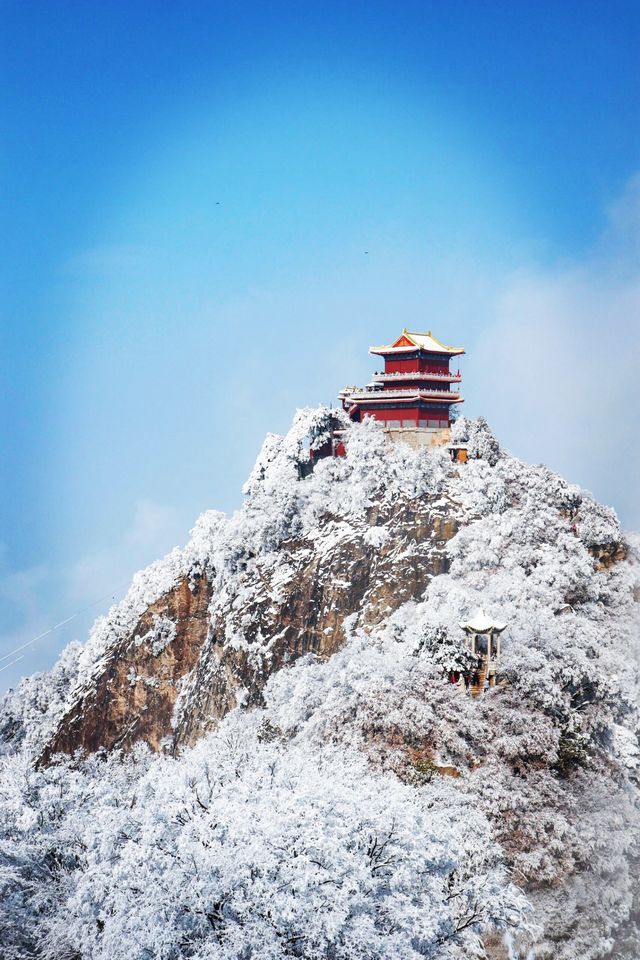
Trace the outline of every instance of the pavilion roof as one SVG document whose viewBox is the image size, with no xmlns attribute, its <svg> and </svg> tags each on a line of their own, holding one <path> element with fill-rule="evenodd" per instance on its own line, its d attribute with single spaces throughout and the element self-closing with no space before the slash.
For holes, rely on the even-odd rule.
<svg viewBox="0 0 640 960">
<path fill-rule="evenodd" d="M 467 622 L 459 622 L 460 627 L 468 632 L 477 633 L 501 632 L 506 628 L 507 624 L 494 620 L 487 615 L 483 609 L 478 609 Z"/>
<path fill-rule="evenodd" d="M 425 333 L 410 332 L 405 327 L 400 336 L 392 344 L 370 348 L 370 353 L 382 355 L 412 351 L 420 349 L 430 353 L 446 354 L 450 356 L 464 354 L 464 348 L 445 345 L 434 336 L 430 330 Z"/>
</svg>

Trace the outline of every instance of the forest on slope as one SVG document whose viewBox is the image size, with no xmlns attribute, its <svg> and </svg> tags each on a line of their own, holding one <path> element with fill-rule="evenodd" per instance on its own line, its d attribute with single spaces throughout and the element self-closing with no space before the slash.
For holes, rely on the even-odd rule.
<svg viewBox="0 0 640 960">
<path fill-rule="evenodd" d="M 0 711 L 0 884 L 3 957 L 55 960 L 302 958 L 329 960 L 500 957 L 574 960 L 638 957 L 639 800 L 638 637 L 640 582 L 637 539 L 622 534 L 614 513 L 542 466 L 528 466 L 502 450 L 483 421 L 458 420 L 455 439 L 469 445 L 469 463 L 452 463 L 446 450 L 390 445 L 376 423 L 346 424 L 347 456 L 301 469 L 326 440 L 335 410 L 301 410 L 286 437 L 268 436 L 245 488 L 245 503 L 231 518 L 211 510 L 198 520 L 189 543 L 137 575 L 125 599 L 97 622 L 86 645 L 71 644 L 50 673 L 28 678 L 6 697 Z M 474 699 L 447 681 L 451 671 L 470 668 L 460 624 L 479 606 L 506 623 L 498 686 Z"/>
</svg>

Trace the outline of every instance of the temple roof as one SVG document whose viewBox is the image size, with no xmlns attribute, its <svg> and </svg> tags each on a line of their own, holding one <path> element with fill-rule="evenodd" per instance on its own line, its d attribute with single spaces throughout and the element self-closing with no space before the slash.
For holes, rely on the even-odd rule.
<svg viewBox="0 0 640 960">
<path fill-rule="evenodd" d="M 465 353 L 464 348 L 449 346 L 442 343 L 429 331 L 422 333 L 410 332 L 405 328 L 395 342 L 389 345 L 370 348 L 370 353 L 382 355 L 392 353 L 398 353 L 420 349 L 432 353 L 451 355 L 457 355 Z"/>
<path fill-rule="evenodd" d="M 459 622 L 460 627 L 468 632 L 477 633 L 501 632 L 506 628 L 507 624 L 492 620 L 483 609 L 478 609 L 467 622 Z"/>
</svg>

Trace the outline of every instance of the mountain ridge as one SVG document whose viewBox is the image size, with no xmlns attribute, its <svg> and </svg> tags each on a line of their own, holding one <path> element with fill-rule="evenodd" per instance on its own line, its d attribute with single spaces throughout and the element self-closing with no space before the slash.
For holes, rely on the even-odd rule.
<svg viewBox="0 0 640 960">
<path fill-rule="evenodd" d="M 483 421 L 457 421 L 454 438 L 470 450 L 468 464 L 452 463 L 446 450 L 416 450 L 389 442 L 376 424 L 344 425 L 347 457 L 318 460 L 311 472 L 299 469 L 326 441 L 336 411 L 321 408 L 299 412 L 287 437 L 268 436 L 245 488 L 245 505 L 229 519 L 213 511 L 199 519 L 188 545 L 138 574 L 126 598 L 95 625 L 90 641 L 61 680 L 57 705 L 38 731 L 25 734 L 44 781 L 67 763 L 58 752 L 86 754 L 129 751 L 135 759 L 144 744 L 160 753 L 143 778 L 168 762 L 185 769 L 225 750 L 225 736 L 250 744 L 256 759 L 273 750 L 285 764 L 314 750 L 330 770 L 360 756 L 391 793 L 397 781 L 436 806 L 466 804 L 486 820 L 476 828 L 513 878 L 497 883 L 518 921 L 485 912 L 443 941 L 441 956 L 524 956 L 534 944 L 537 958 L 601 958 L 635 948 L 638 800 L 638 607 L 640 579 L 636 541 L 622 535 L 614 513 L 542 466 L 530 467 L 503 452 Z M 464 668 L 465 649 L 458 623 L 480 605 L 507 622 L 497 688 L 473 700 L 447 681 L 450 673 Z M 20 746 L 20 720 L 5 708 L 5 741 Z M 437 956 L 436 937 L 426 953 L 413 945 L 411 956 Z M 471 876 L 480 876 L 479 853 L 472 853 Z M 603 884 L 607 890 L 607 911 L 601 906 Z"/>
</svg>

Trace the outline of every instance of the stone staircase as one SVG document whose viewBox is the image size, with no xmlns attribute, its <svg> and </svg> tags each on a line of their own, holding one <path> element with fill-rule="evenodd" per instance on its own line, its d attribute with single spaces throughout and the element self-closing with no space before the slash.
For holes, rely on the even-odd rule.
<svg viewBox="0 0 640 960">
<path fill-rule="evenodd" d="M 484 658 L 477 672 L 478 678 L 478 682 L 469 686 L 469 691 L 472 696 L 477 696 L 483 692 L 485 681 L 487 674 L 487 664 Z"/>
</svg>

